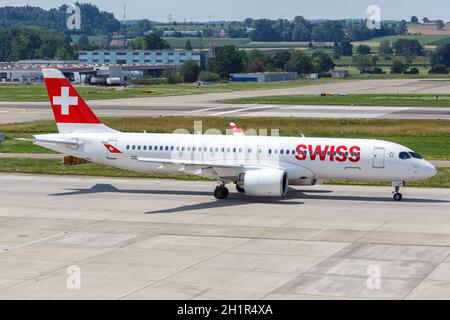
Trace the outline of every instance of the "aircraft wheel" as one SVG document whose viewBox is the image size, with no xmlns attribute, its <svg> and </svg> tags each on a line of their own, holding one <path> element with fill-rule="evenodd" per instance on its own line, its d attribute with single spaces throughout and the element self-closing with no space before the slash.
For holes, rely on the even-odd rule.
<svg viewBox="0 0 450 320">
<path fill-rule="evenodd" d="M 404 198 L 403 197 L 401 193 L 395 193 L 393 198 L 394 198 L 395 201 L 400 201 Z"/>
<path fill-rule="evenodd" d="M 214 197 L 219 200 L 226 199 L 229 195 L 229 190 L 225 187 L 217 187 L 214 191 Z"/>
</svg>

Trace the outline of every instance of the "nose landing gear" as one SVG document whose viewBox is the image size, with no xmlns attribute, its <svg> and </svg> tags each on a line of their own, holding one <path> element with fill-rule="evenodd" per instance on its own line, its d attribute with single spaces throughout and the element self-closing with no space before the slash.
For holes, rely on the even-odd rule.
<svg viewBox="0 0 450 320">
<path fill-rule="evenodd" d="M 403 196 L 400 192 L 400 187 L 402 187 L 404 186 L 404 182 L 393 182 L 392 184 L 395 189 L 394 193 L 393 191 L 394 196 L 393 197 L 394 201 L 402 201 L 403 197 Z"/>
</svg>

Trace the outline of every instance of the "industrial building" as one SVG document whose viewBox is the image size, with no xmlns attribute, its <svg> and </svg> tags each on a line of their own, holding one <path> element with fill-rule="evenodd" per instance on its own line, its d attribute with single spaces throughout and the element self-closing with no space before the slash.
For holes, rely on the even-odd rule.
<svg viewBox="0 0 450 320">
<path fill-rule="evenodd" d="M 266 82 L 287 81 L 298 80 L 298 74 L 295 72 L 268 72 L 266 73 L 253 73 L 231 74 L 230 77 L 230 82 Z"/>
<path fill-rule="evenodd" d="M 104 50 L 106 51 L 99 50 L 97 51 L 81 51 L 79 54 L 79 63 L 89 65 L 166 65 L 181 66 L 185 61 L 191 60 L 197 62 L 200 66 L 201 59 L 201 55 L 200 51 L 188 50 Z"/>
<path fill-rule="evenodd" d="M 347 70 L 331 70 L 330 73 L 333 78 L 344 78 L 349 76 L 349 71 Z"/>
</svg>

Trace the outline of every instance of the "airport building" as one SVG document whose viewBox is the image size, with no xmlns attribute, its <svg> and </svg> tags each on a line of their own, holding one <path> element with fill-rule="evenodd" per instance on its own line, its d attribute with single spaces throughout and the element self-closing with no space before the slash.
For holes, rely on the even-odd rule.
<svg viewBox="0 0 450 320">
<path fill-rule="evenodd" d="M 107 51 L 98 50 L 96 51 L 81 51 L 79 54 L 79 63 L 89 65 L 162 65 L 166 66 L 168 65 L 179 66 L 183 65 L 186 61 L 191 60 L 197 62 L 200 66 L 201 59 L 201 55 L 200 51 L 190 50 L 105 50 Z"/>
<path fill-rule="evenodd" d="M 265 73 L 253 73 L 231 74 L 230 77 L 230 82 L 266 82 L 287 81 L 298 80 L 298 74 L 295 72 L 267 72 Z"/>
</svg>

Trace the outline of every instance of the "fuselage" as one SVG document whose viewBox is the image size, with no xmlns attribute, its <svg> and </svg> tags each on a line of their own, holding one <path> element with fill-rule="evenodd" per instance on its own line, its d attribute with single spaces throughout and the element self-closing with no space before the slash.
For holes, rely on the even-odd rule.
<svg viewBox="0 0 450 320">
<path fill-rule="evenodd" d="M 139 158 L 187 160 L 208 163 L 240 165 L 249 168 L 253 166 L 277 168 L 287 171 L 290 184 L 307 184 L 313 180 L 331 179 L 381 181 L 407 181 L 425 179 L 437 174 L 434 166 L 408 148 L 398 144 L 381 140 L 321 138 L 211 135 L 124 133 L 77 133 L 42 135 L 34 136 L 39 139 L 66 139 L 83 142 L 78 147 L 41 143 L 40 146 L 114 167 L 143 172 L 152 172 L 156 170 L 166 172 L 180 172 L 180 166 L 163 166 L 157 163 L 139 162 Z M 104 146 L 106 144 L 112 145 L 121 151 L 122 155 L 109 152 Z M 232 169 L 223 169 L 222 176 L 233 176 Z"/>
</svg>

